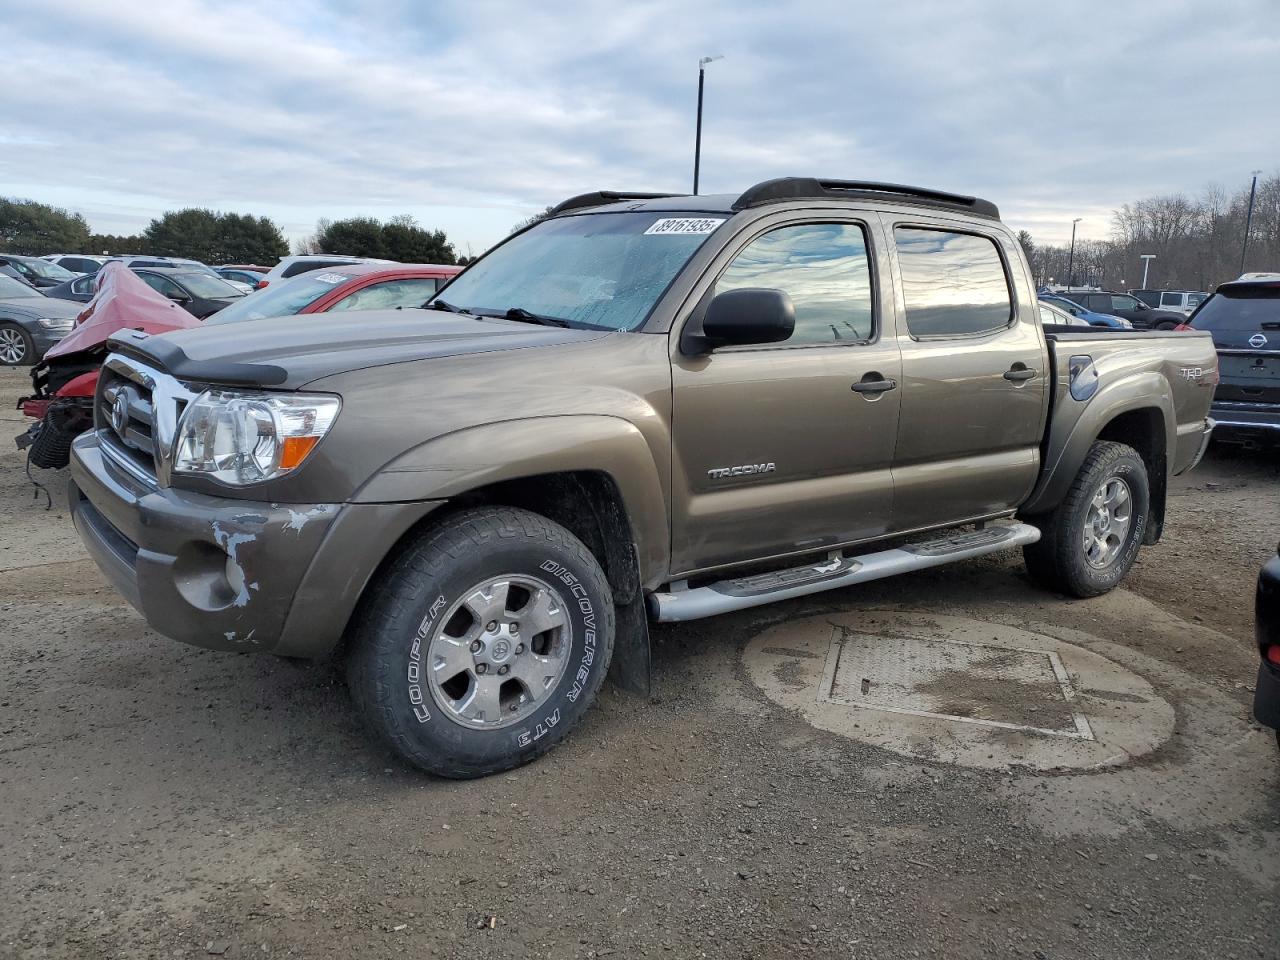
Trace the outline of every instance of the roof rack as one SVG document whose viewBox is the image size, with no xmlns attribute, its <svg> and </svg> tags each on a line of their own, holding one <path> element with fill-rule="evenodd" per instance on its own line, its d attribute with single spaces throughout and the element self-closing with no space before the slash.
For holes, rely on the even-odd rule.
<svg viewBox="0 0 1280 960">
<path fill-rule="evenodd" d="M 598 206 L 619 201 L 630 200 L 644 200 L 666 198 L 680 195 L 668 193 L 643 193 L 604 191 L 596 191 L 571 197 L 553 208 L 547 213 L 548 217 L 576 209 Z"/>
<path fill-rule="evenodd" d="M 787 177 L 761 182 L 743 192 L 733 204 L 733 210 L 741 210 L 774 202 L 795 199 L 859 199 L 892 200 L 967 212 L 999 220 L 999 211 L 995 204 L 983 199 L 925 188 L 880 182 L 819 179 L 803 177 Z"/>
</svg>

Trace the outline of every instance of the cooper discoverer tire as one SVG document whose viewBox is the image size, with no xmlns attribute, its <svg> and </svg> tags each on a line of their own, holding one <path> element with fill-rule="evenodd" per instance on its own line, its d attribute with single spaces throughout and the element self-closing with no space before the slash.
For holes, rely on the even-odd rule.
<svg viewBox="0 0 1280 960">
<path fill-rule="evenodd" d="M 614 639 L 614 602 L 603 570 L 585 545 L 566 529 L 537 514 L 522 509 L 485 507 L 459 512 L 403 547 L 368 591 L 356 618 L 347 664 L 348 684 L 363 716 L 406 760 L 431 773 L 452 778 L 478 777 L 520 766 L 548 751 L 578 723 L 595 698 L 608 670 Z"/>
<path fill-rule="evenodd" d="M 1095 441 L 1062 502 L 1051 513 L 1031 519 L 1041 530 L 1041 540 L 1023 548 L 1024 562 L 1032 578 L 1042 586 L 1080 598 L 1094 597 L 1110 591 L 1126 576 L 1136 557 L 1145 533 L 1150 504 L 1149 484 L 1145 463 L 1133 448 L 1117 442 Z"/>
</svg>

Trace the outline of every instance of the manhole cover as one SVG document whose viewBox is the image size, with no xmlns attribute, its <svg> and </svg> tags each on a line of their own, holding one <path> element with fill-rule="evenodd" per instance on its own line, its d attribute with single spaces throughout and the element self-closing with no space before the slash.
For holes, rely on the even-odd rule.
<svg viewBox="0 0 1280 960">
<path fill-rule="evenodd" d="M 821 690 L 827 702 L 866 708 L 1082 739 L 1093 739 L 1087 719 L 1073 705 L 1074 693 L 1066 668 L 1056 652 L 947 640 L 865 634 L 835 625 Z"/>
<path fill-rule="evenodd" d="M 804 715 L 815 726 L 912 756 L 986 767 L 1086 768 L 1120 763 L 1154 749 L 1173 732 L 1173 711 L 1140 676 L 1081 647 L 1016 628 L 953 617 L 871 611 L 816 617 L 775 626 L 754 639 L 745 650 L 749 674 L 771 699 Z"/>
</svg>

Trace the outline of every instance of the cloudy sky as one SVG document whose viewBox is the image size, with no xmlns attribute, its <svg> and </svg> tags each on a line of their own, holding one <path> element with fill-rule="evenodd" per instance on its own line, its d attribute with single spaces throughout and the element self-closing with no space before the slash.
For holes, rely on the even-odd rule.
<svg viewBox="0 0 1280 960">
<path fill-rule="evenodd" d="M 1074 0 L 1046 4 L 1017 0 L 848 0 L 829 2 L 551 0 L 543 3 L 293 0 L 288 4 L 202 0 L 45 0 L 5 6 L 1 37 L 0 192 L 79 209 L 99 232 L 136 232 L 162 210 L 194 205 L 272 216 L 292 238 L 310 234 L 318 217 L 409 213 L 477 253 L 506 234 L 513 223 L 565 196 L 591 189 L 690 190 L 697 58 L 722 53 L 708 69 L 702 192 L 732 192 L 771 176 L 802 174 L 915 183 L 990 197 L 1011 224 L 1049 242 L 1064 242 L 1077 215 L 1083 236 L 1105 237 L 1111 208 L 1145 195 L 1246 183 L 1250 169 L 1280 169 L 1280 8 L 1275 0 Z"/>
</svg>

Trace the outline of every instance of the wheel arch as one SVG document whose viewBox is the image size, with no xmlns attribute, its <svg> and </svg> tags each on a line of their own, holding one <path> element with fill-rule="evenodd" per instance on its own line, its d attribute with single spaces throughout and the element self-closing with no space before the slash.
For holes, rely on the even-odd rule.
<svg viewBox="0 0 1280 960">
<path fill-rule="evenodd" d="M 1151 545 L 1159 540 L 1164 525 L 1169 469 L 1169 451 L 1176 448 L 1176 423 L 1167 381 L 1151 372 L 1119 381 L 1103 389 L 1089 402 L 1073 424 L 1064 423 L 1060 412 L 1051 420 L 1049 446 L 1044 461 L 1047 466 L 1038 486 L 1020 512 L 1029 517 L 1048 512 L 1061 502 L 1095 441 L 1106 440 L 1123 443 L 1135 449 L 1146 466 L 1150 491 L 1150 517 L 1144 542 Z"/>
</svg>

